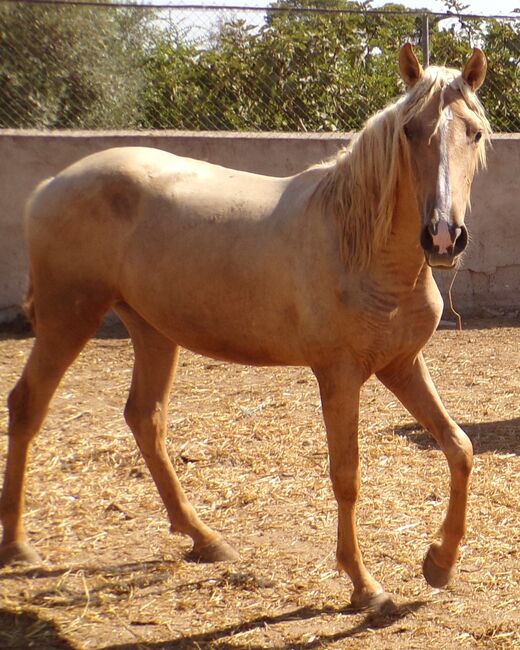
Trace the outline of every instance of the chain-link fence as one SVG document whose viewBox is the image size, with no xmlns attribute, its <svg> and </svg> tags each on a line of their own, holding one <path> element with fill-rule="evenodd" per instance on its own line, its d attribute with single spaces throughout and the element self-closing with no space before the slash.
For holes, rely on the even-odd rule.
<svg viewBox="0 0 520 650">
<path fill-rule="evenodd" d="M 113 2 L 18 1 L 0 0 L 0 128 L 77 129 L 162 129 L 284 131 L 346 131 L 359 128 L 367 117 L 403 92 L 397 74 L 397 53 L 402 42 L 415 43 L 418 56 L 439 64 L 461 67 L 475 45 L 485 50 L 489 63 L 488 77 L 481 95 L 495 131 L 520 131 L 520 15 L 507 18 L 397 11 L 393 4 L 376 11 L 367 3 L 345 2 L 345 10 L 325 9 L 332 3 L 316 2 L 317 9 L 298 10 L 292 0 L 272 2 L 270 8 L 132 5 Z"/>
</svg>

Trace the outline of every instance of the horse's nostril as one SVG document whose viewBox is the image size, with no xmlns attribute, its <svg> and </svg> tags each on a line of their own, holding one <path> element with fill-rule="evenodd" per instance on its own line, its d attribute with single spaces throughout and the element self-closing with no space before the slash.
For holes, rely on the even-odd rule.
<svg viewBox="0 0 520 650">
<path fill-rule="evenodd" d="M 425 251 L 429 251 L 433 250 L 433 239 L 431 231 L 430 226 L 426 226 L 421 232 L 420 243 L 422 247 Z"/>
<path fill-rule="evenodd" d="M 460 226 L 455 229 L 454 254 L 454 255 L 458 255 L 463 252 L 467 245 L 468 241 L 468 232 L 465 226 Z"/>
<path fill-rule="evenodd" d="M 429 265 L 433 267 L 453 268 L 456 258 L 463 252 L 467 245 L 468 241 L 468 233 L 465 226 L 457 226 L 449 225 L 444 228 L 439 227 L 435 224 L 430 223 L 422 229 L 420 237 L 420 243 L 425 253 L 426 259 Z"/>
</svg>

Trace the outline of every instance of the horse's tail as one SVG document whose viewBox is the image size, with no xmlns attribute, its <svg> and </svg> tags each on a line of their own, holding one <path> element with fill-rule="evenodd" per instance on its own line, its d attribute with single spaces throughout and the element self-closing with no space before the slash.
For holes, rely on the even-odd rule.
<svg viewBox="0 0 520 650">
<path fill-rule="evenodd" d="M 28 288 L 24 299 L 21 305 L 22 312 L 32 327 L 33 331 L 36 331 L 36 316 L 34 304 L 34 297 L 33 284 L 30 269 L 29 271 Z M 27 233 L 29 218 L 36 199 L 40 195 L 42 191 L 53 179 L 53 176 L 40 182 L 34 189 L 26 203 L 24 213 L 24 218 L 25 232 Z"/>
</svg>

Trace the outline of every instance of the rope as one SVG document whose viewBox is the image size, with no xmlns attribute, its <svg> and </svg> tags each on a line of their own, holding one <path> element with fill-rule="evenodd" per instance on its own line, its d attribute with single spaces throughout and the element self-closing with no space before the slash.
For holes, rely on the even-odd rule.
<svg viewBox="0 0 520 650">
<path fill-rule="evenodd" d="M 452 289 L 458 272 L 457 268 L 454 273 L 448 290 L 449 304 L 452 313 L 455 317 L 457 325 L 457 330 L 462 332 L 462 320 L 461 316 L 454 307 L 452 297 Z"/>
</svg>

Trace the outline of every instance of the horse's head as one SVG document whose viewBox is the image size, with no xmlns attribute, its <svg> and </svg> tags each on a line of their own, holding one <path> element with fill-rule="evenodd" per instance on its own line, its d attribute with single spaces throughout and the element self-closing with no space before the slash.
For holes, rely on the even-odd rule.
<svg viewBox="0 0 520 650">
<path fill-rule="evenodd" d="M 485 55 L 479 49 L 474 49 L 461 74 L 455 70 L 433 67 L 423 70 L 410 45 L 406 44 L 401 50 L 399 62 L 401 75 L 409 90 L 403 104 L 402 127 L 408 150 L 410 166 L 415 183 L 418 208 L 422 219 L 420 240 L 428 264 L 433 267 L 452 268 L 468 243 L 468 235 L 464 220 L 470 197 L 470 189 L 474 174 L 479 164 L 484 162 L 484 148 L 490 129 L 482 108 L 474 93 L 483 83 L 487 67 Z"/>
</svg>

